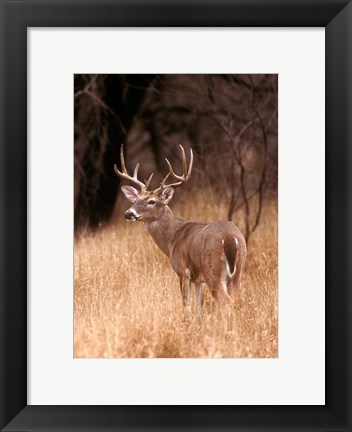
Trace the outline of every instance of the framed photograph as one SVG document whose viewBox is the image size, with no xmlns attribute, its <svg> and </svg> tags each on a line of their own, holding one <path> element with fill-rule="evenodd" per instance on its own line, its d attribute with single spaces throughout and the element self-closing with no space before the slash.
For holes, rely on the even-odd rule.
<svg viewBox="0 0 352 432">
<path fill-rule="evenodd" d="M 1 74 L 2 107 L 1 112 L 1 247 L 1 430 L 255 430 L 351 430 L 351 325 L 351 230 L 351 1 L 211 2 L 162 2 L 79 1 L 29 2 L 2 1 Z"/>
<path fill-rule="evenodd" d="M 278 358 L 277 178 L 278 170 L 278 74 L 75 74 L 75 161 L 74 334 L 74 358 Z M 105 173 L 103 182 L 99 175 L 89 173 Z M 121 194 L 115 185 L 121 182 Z M 93 146 L 96 132 L 97 149 Z"/>
</svg>

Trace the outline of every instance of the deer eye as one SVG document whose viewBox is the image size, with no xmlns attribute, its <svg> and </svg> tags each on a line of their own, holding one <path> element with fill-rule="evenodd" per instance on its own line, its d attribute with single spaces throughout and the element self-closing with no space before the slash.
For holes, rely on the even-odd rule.
<svg viewBox="0 0 352 432">
<path fill-rule="evenodd" d="M 156 204 L 156 200 L 152 199 L 151 199 L 149 200 L 148 201 L 148 205 L 155 205 Z"/>
</svg>

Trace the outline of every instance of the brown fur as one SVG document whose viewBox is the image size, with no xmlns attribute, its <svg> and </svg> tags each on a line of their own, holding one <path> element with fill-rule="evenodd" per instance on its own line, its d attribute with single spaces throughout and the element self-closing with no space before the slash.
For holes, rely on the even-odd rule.
<svg viewBox="0 0 352 432">
<path fill-rule="evenodd" d="M 246 256 L 246 242 L 241 232 L 232 222 L 226 221 L 208 223 L 184 220 L 175 216 L 170 209 L 163 201 L 161 194 L 147 195 L 140 193 L 137 200 L 127 212 L 132 211 L 140 216 L 138 220 L 144 221 L 146 228 L 157 245 L 170 259 L 170 263 L 180 280 L 180 286 L 184 307 L 189 306 L 190 302 L 191 284 L 207 284 L 214 298 L 219 304 L 224 305 L 232 303 L 236 292 L 239 288 Z M 225 260 L 227 260 L 232 273 L 236 262 L 236 271 L 233 278 L 229 279 L 226 271 Z M 153 208 L 148 208 L 147 203 L 151 196 L 158 201 Z M 239 243 L 236 248 L 235 237 Z M 201 304 L 200 299 L 196 304 Z M 222 284 L 226 282 L 226 287 Z"/>
<path fill-rule="evenodd" d="M 235 293 L 239 288 L 241 276 L 246 258 L 246 242 L 240 230 L 231 222 L 226 221 L 207 224 L 202 222 L 188 221 L 175 217 L 168 206 L 174 194 L 174 187 L 180 186 L 188 181 L 192 171 L 193 161 L 193 153 L 190 148 L 190 160 L 188 170 L 184 148 L 180 144 L 183 166 L 183 172 L 181 176 L 174 173 L 170 162 L 166 159 L 169 168 L 169 172 L 162 181 L 160 187 L 151 192 L 147 190 L 153 174 L 145 184 L 139 181 L 137 177 L 139 164 L 135 168 L 133 177 L 129 175 L 124 164 L 123 151 L 121 146 L 121 163 L 122 171 L 119 171 L 115 164 L 115 171 L 118 176 L 133 182 L 140 187 L 140 192 L 130 186 L 122 186 L 122 191 L 129 200 L 134 203 L 125 213 L 125 219 L 143 221 L 148 231 L 159 248 L 170 258 L 170 262 L 180 281 L 180 288 L 184 306 L 189 308 L 191 295 L 191 284 L 194 283 L 196 287 L 196 301 L 197 315 L 201 310 L 203 291 L 203 283 L 207 284 L 214 298 L 222 305 L 232 304 Z M 166 180 L 172 175 L 177 181 L 166 186 Z M 233 274 L 236 265 L 236 272 Z"/>
</svg>

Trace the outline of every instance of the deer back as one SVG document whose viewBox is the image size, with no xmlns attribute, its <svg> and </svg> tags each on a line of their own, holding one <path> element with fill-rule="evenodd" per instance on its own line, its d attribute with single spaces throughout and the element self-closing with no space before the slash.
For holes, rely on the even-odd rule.
<svg viewBox="0 0 352 432">
<path fill-rule="evenodd" d="M 173 268 L 179 276 L 189 273 L 190 277 L 193 282 L 203 282 L 213 278 L 219 278 L 223 273 L 226 259 L 231 261 L 231 257 L 240 264 L 244 260 L 246 253 L 245 241 L 239 229 L 231 222 L 215 222 L 208 224 L 199 222 L 185 221 L 174 231 L 173 237 L 170 241 L 170 261 Z M 232 262 L 233 269 L 237 262 Z"/>
</svg>

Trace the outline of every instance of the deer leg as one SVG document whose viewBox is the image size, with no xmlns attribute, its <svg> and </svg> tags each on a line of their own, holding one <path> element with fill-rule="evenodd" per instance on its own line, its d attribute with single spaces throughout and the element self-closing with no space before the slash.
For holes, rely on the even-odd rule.
<svg viewBox="0 0 352 432">
<path fill-rule="evenodd" d="M 196 313 L 197 317 L 200 317 L 203 303 L 204 285 L 203 283 L 197 283 L 195 284 L 196 302 Z"/>
<path fill-rule="evenodd" d="M 232 299 L 235 299 L 239 292 L 241 277 L 242 274 L 241 269 L 238 269 L 235 274 L 233 278 L 228 282 L 228 293 Z"/>
<path fill-rule="evenodd" d="M 181 277 L 180 278 L 180 287 L 182 298 L 183 307 L 187 310 L 190 310 L 191 296 L 191 282 L 189 278 L 183 276 Z"/>
<path fill-rule="evenodd" d="M 217 302 L 220 306 L 225 306 L 231 304 L 233 304 L 233 301 L 229 295 L 228 295 L 226 287 L 226 283 L 224 283 L 220 282 L 220 283 L 214 285 L 210 285 L 209 287 L 211 291 L 213 297 Z"/>
<path fill-rule="evenodd" d="M 230 318 L 233 311 L 233 307 L 234 303 L 232 299 L 227 292 L 227 288 L 226 283 L 225 281 L 221 281 L 218 287 L 215 298 L 220 306 L 220 313 L 223 318 L 228 319 Z"/>
<path fill-rule="evenodd" d="M 220 308 L 220 312 L 222 316 L 228 317 L 231 315 L 233 308 L 233 303 L 234 303 L 232 299 L 229 295 L 227 291 L 226 276 L 223 274 L 215 275 L 213 274 L 207 281 L 207 285 L 208 285 L 212 295 L 215 300 L 218 304 Z"/>
</svg>

